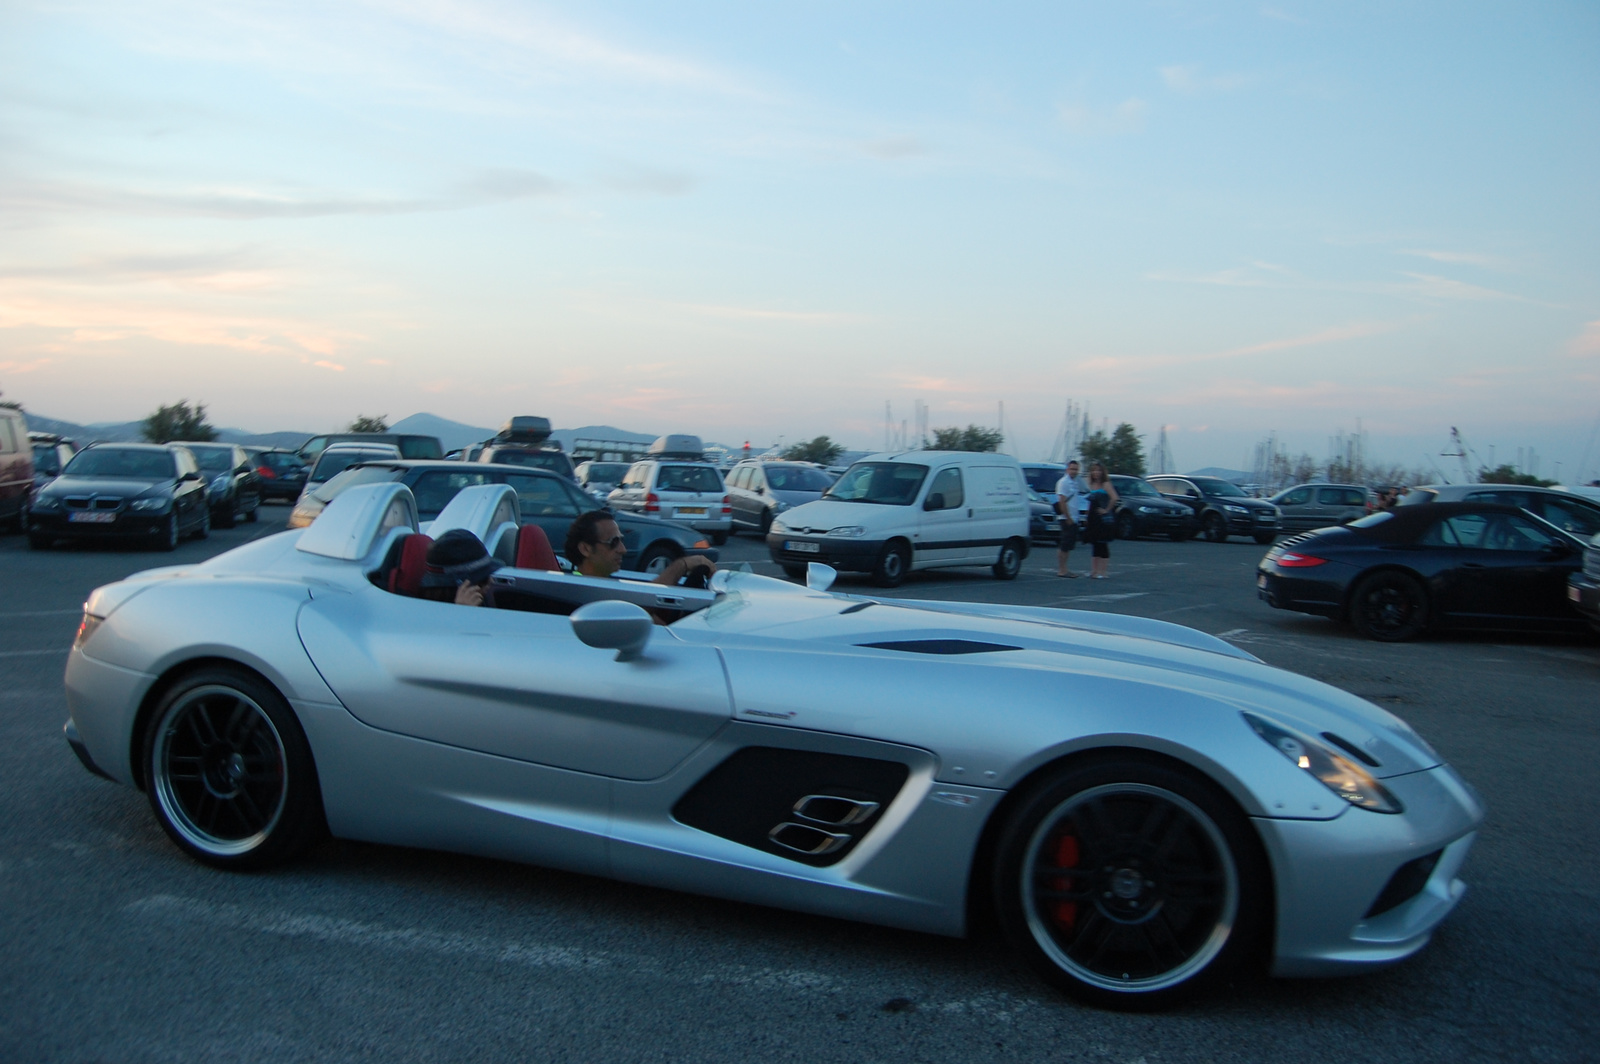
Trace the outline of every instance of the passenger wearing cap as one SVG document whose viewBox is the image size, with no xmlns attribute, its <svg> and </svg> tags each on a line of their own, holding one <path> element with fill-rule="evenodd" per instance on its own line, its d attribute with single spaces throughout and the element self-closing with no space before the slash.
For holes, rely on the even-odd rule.
<svg viewBox="0 0 1600 1064">
<path fill-rule="evenodd" d="M 488 578 L 503 565 L 490 555 L 480 540 L 469 530 L 451 528 L 430 545 L 426 557 L 426 570 L 422 583 L 422 595 L 427 598 L 471 606 L 494 605 L 492 590 L 487 586 Z"/>
</svg>

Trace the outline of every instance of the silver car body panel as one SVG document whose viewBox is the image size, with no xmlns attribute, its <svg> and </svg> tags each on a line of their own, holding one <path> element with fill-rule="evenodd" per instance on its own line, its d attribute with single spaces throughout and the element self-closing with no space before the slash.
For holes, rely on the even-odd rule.
<svg viewBox="0 0 1600 1064">
<path fill-rule="evenodd" d="M 70 715 L 94 764 L 131 784 L 141 719 L 164 677 L 198 660 L 226 660 L 255 670 L 281 691 L 300 720 L 313 751 L 330 829 L 341 837 L 498 857 L 776 906 L 946 934 L 964 932 L 974 860 L 1004 798 L 1060 758 L 1107 749 L 1148 751 L 1183 762 L 1227 791 L 1254 824 L 1270 864 L 1276 902 L 1275 972 L 1324 975 L 1397 960 L 1419 950 L 1465 889 L 1456 875 L 1484 812 L 1476 796 L 1399 718 L 1335 688 L 1271 667 L 1208 636 L 1158 622 L 1069 611 L 856 599 L 742 573 L 719 574 L 713 604 L 655 632 L 633 661 L 579 642 L 567 616 L 464 608 L 391 595 L 368 579 L 403 528 L 380 527 L 402 485 L 351 488 L 317 523 L 360 509 L 369 535 L 358 561 L 304 550 L 306 532 L 283 532 L 193 567 L 151 571 L 95 592 L 87 607 L 99 623 L 70 654 L 66 678 Z M 905 765 L 905 781 L 855 848 L 833 865 L 812 866 L 679 822 L 672 809 L 710 771 L 751 746 L 874 759 Z M 1310 736 L 1331 733 L 1380 764 L 1371 770 L 1406 807 L 1399 816 L 1354 809 L 1255 734 L 1240 714 L 1248 711 Z M 1441 852 L 1424 890 L 1379 917 L 1364 915 L 1402 864 Z M 595 583 L 580 577 L 527 573 L 557 588 Z M 960 642 L 968 653 L 921 652 Z"/>
</svg>

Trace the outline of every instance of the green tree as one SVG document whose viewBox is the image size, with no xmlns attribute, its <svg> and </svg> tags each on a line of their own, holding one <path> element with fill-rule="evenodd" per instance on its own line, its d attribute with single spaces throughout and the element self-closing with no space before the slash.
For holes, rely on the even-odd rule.
<svg viewBox="0 0 1600 1064">
<path fill-rule="evenodd" d="M 181 400 L 174 404 L 162 406 L 142 422 L 142 433 L 145 439 L 154 443 L 165 443 L 173 440 L 200 442 L 213 441 L 218 433 L 207 421 L 204 404 L 197 403 L 191 408 L 187 400 Z"/>
<path fill-rule="evenodd" d="M 815 438 L 808 442 L 794 444 L 783 450 L 780 457 L 785 460 L 811 462 L 826 466 L 833 464 L 844 451 L 843 445 L 833 442 L 826 434 Z"/>
<path fill-rule="evenodd" d="M 385 433 L 389 431 L 389 427 L 386 415 L 369 416 L 362 414 L 352 421 L 346 431 L 356 433 Z"/>
<path fill-rule="evenodd" d="M 1143 476 L 1146 470 L 1145 460 L 1140 442 L 1141 438 L 1130 423 L 1123 422 L 1108 436 L 1102 431 L 1097 431 L 1085 439 L 1079 451 L 1085 467 L 1096 460 L 1103 463 L 1109 473 L 1133 476 Z"/>
<path fill-rule="evenodd" d="M 1487 467 L 1479 468 L 1478 483 L 1503 484 L 1547 487 L 1556 485 L 1557 481 L 1541 479 L 1531 474 L 1521 473 L 1513 465 L 1503 464 L 1490 471 Z"/>
<path fill-rule="evenodd" d="M 996 452 L 1005 439 L 1001 432 L 980 427 L 974 424 L 970 424 L 964 429 L 953 427 L 934 429 L 931 449 L 949 451 Z"/>
</svg>

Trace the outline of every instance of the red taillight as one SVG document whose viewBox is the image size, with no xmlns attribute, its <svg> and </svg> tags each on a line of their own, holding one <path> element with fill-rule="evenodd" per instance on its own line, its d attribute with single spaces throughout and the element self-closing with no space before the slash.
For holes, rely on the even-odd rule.
<svg viewBox="0 0 1600 1064">
<path fill-rule="evenodd" d="M 731 515 L 731 498 L 725 494 L 722 499 L 721 512 L 724 515 Z"/>
<path fill-rule="evenodd" d="M 652 493 L 648 493 L 645 498 L 643 512 L 648 513 L 659 513 L 660 508 L 658 495 Z"/>
<path fill-rule="evenodd" d="M 263 465 L 257 467 L 256 471 L 259 476 L 268 479 L 275 479 L 277 475 L 270 467 Z"/>
<path fill-rule="evenodd" d="M 1290 552 L 1285 552 L 1276 559 L 1276 565 L 1285 568 L 1294 568 L 1313 567 L 1325 564 L 1326 559 Z"/>
</svg>

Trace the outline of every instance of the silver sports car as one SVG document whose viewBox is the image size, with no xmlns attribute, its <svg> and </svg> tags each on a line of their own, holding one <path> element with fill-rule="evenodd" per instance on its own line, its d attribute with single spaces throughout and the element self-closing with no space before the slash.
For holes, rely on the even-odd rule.
<svg viewBox="0 0 1600 1064">
<path fill-rule="evenodd" d="M 68 739 L 89 769 L 146 791 L 159 823 L 182 850 L 217 867 L 254 868 L 285 860 L 323 835 L 511 859 L 763 904 L 957 936 L 988 909 L 1018 952 L 1052 983 L 1093 1002 L 1122 1008 L 1163 1005 L 1249 962 L 1294 976 L 1357 973 L 1416 953 L 1464 893 L 1458 874 L 1484 812 L 1475 792 L 1400 719 L 1345 692 L 1269 666 L 1216 638 L 1166 622 L 1057 609 L 871 599 L 830 593 L 827 567 L 814 566 L 806 588 L 744 572 L 719 571 L 705 590 L 553 570 L 548 547 L 530 552 L 509 487 L 488 485 L 462 492 L 430 529 L 469 528 L 509 565 L 492 575 L 494 609 L 411 596 L 422 547 L 409 490 L 386 482 L 344 492 L 310 529 L 271 536 L 192 567 L 150 570 L 92 593 L 67 666 Z"/>
</svg>

